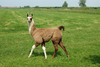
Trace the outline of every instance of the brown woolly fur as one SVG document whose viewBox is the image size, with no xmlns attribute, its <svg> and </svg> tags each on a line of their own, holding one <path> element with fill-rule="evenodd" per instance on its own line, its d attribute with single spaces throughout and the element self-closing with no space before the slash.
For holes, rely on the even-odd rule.
<svg viewBox="0 0 100 67">
<path fill-rule="evenodd" d="M 44 45 L 45 47 L 45 42 L 48 42 L 51 38 L 52 40 L 52 42 L 54 46 L 55 50 L 54 55 L 53 53 L 52 59 L 54 57 L 58 49 L 58 43 L 60 47 L 64 50 L 68 57 L 69 57 L 68 52 L 66 50 L 65 46 L 63 45 L 62 38 L 62 33 L 61 29 L 63 29 L 64 32 L 64 26 L 61 26 L 57 28 L 36 28 L 34 23 L 33 19 L 31 20 L 29 19 L 33 17 L 33 15 L 32 13 L 30 17 L 27 13 L 28 21 L 27 19 L 29 26 L 29 31 L 31 35 L 36 43 L 35 45 L 36 47 L 40 45 L 41 43 L 43 47 Z M 33 45 L 32 50 L 32 52 L 34 48 L 35 48 Z M 31 55 L 31 54 L 30 53 L 30 55 Z M 30 57 L 30 56 L 29 55 L 29 57 Z"/>
</svg>

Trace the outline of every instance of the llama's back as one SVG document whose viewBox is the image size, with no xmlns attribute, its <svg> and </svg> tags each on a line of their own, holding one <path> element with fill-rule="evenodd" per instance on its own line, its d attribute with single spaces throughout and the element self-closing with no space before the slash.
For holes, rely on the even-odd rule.
<svg viewBox="0 0 100 67">
<path fill-rule="evenodd" d="M 60 30 L 57 28 L 37 28 L 35 32 L 34 30 L 35 34 L 33 37 L 36 42 L 39 40 L 39 42 L 44 42 L 42 41 L 48 42 L 52 37 L 52 40 L 58 39 L 62 38 L 62 34 L 61 30 Z"/>
</svg>

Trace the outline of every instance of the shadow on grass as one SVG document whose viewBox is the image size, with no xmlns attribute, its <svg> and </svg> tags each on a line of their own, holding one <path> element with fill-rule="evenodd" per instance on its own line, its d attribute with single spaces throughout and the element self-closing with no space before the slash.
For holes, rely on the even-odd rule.
<svg viewBox="0 0 100 67">
<path fill-rule="evenodd" d="M 91 55 L 88 57 L 84 57 L 85 60 L 90 60 L 94 63 L 93 64 L 99 63 L 100 65 L 100 56 L 95 55 Z"/>
<path fill-rule="evenodd" d="M 44 52 L 36 53 L 38 52 L 33 51 L 32 55 L 37 56 L 44 56 Z M 54 52 L 46 52 L 47 56 L 50 55 L 52 56 Z M 56 58 L 58 54 L 59 55 L 61 56 L 61 52 L 59 51 L 57 51 L 55 56 Z"/>
</svg>

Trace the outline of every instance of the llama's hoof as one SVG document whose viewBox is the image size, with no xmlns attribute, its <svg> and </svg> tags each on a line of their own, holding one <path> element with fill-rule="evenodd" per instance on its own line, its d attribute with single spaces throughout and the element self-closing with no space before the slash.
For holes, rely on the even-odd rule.
<svg viewBox="0 0 100 67">
<path fill-rule="evenodd" d="M 44 58 L 47 59 L 47 57 Z"/>
<path fill-rule="evenodd" d="M 52 55 L 52 60 L 54 58 Z"/>
<path fill-rule="evenodd" d="M 29 55 L 28 58 L 30 57 Z"/>
<path fill-rule="evenodd" d="M 66 56 L 69 58 L 69 55 Z"/>
</svg>

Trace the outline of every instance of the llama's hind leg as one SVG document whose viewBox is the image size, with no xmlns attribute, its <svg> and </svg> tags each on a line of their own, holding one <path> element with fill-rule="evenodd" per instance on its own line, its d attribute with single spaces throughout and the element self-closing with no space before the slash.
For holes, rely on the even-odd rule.
<svg viewBox="0 0 100 67">
<path fill-rule="evenodd" d="M 54 58 L 55 55 L 58 50 L 58 44 L 53 42 L 53 43 L 55 50 L 54 54 L 53 54 L 52 58 Z"/>
<path fill-rule="evenodd" d="M 62 40 L 59 44 L 62 49 L 64 50 L 67 55 L 68 58 L 69 56 L 69 55 L 64 45 L 63 44 Z"/>
<path fill-rule="evenodd" d="M 40 45 L 41 44 L 35 43 L 37 44 L 33 45 L 30 53 L 28 57 L 29 58 L 32 54 L 32 53 L 35 48 L 36 47 Z"/>
</svg>

